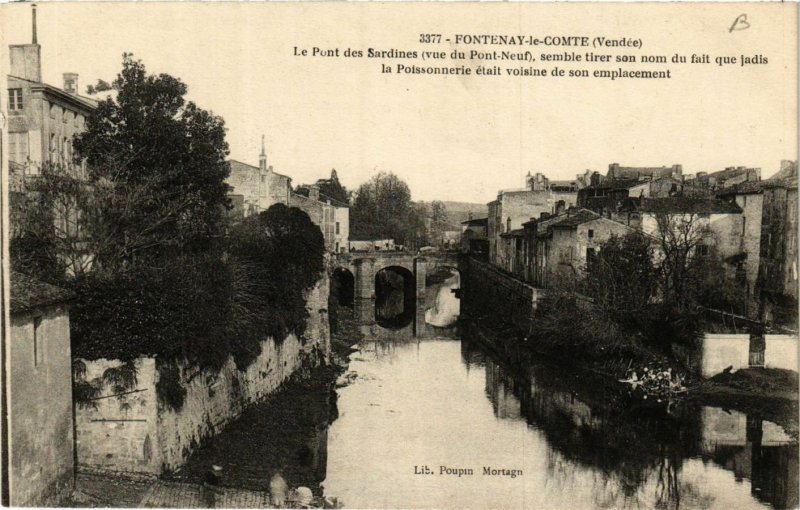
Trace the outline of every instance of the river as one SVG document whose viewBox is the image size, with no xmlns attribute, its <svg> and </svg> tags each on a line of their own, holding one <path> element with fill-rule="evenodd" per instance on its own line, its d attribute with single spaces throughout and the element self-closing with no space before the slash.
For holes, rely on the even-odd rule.
<svg viewBox="0 0 800 510">
<path fill-rule="evenodd" d="M 456 276 L 428 289 L 425 318 L 429 326 L 424 338 L 414 337 L 409 327 L 403 334 L 368 336 L 350 357 L 349 371 L 341 376 L 334 396 L 322 393 L 308 405 L 320 407 L 296 427 L 273 425 L 259 432 L 258 423 L 268 413 L 286 418 L 280 410 L 264 409 L 254 417 L 243 416 L 247 439 L 258 435 L 262 458 L 245 464 L 263 480 L 269 476 L 267 466 L 281 466 L 291 485 L 304 484 L 347 507 L 366 508 L 738 508 L 795 508 L 798 503 L 798 442 L 778 425 L 762 418 L 720 408 L 688 404 L 669 414 L 648 409 L 633 410 L 621 404 L 610 384 L 582 373 L 537 362 L 516 367 L 500 362 L 481 342 L 440 329 L 458 318 L 458 301 L 452 291 L 459 286 Z M 260 451 L 258 446 L 245 446 L 242 451 Z M 225 438 L 217 451 L 225 451 Z"/>
</svg>

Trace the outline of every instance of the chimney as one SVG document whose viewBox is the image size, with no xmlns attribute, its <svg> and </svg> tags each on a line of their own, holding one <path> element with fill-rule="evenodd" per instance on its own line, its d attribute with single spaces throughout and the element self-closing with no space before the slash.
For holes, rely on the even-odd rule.
<svg viewBox="0 0 800 510">
<path fill-rule="evenodd" d="M 18 77 L 38 83 L 41 83 L 41 48 L 37 42 L 36 19 L 36 4 L 32 5 L 32 44 L 10 45 L 9 47 L 10 65 L 9 74 Z"/>
<path fill-rule="evenodd" d="M 616 174 L 619 169 L 620 165 L 617 163 L 610 163 L 609 166 L 608 177 L 612 178 L 616 177 Z"/>
<path fill-rule="evenodd" d="M 76 73 L 66 72 L 68 73 L 63 73 L 63 89 L 70 94 L 74 95 L 78 95 L 78 79 L 79 75 Z"/>
<path fill-rule="evenodd" d="M 265 138 L 262 134 L 262 144 L 261 151 L 259 159 L 259 167 L 262 172 L 268 172 L 267 162 L 267 158 L 265 150 Z"/>
<path fill-rule="evenodd" d="M 36 4 L 32 4 L 32 44 L 38 44 L 37 35 L 37 29 Z"/>
<path fill-rule="evenodd" d="M 313 200 L 318 201 L 320 197 L 319 196 L 319 189 L 317 185 L 312 185 L 310 186 L 309 187 L 309 198 Z"/>
<path fill-rule="evenodd" d="M 682 165 L 680 164 L 675 164 L 674 166 L 673 164 L 673 169 L 674 173 L 678 175 L 682 175 Z"/>
</svg>

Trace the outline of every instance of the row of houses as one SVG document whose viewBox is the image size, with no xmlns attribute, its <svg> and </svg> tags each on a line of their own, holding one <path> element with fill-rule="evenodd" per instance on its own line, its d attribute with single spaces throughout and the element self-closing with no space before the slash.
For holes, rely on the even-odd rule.
<svg viewBox="0 0 800 510">
<path fill-rule="evenodd" d="M 699 250 L 714 250 L 724 261 L 727 271 L 738 279 L 746 296 L 747 315 L 770 321 L 795 324 L 798 277 L 797 258 L 797 161 L 782 161 L 780 170 L 772 177 L 762 180 L 759 168 L 732 167 L 716 172 L 685 176 L 681 165 L 654 167 L 623 167 L 615 163 L 611 164 L 606 175 L 588 171 L 571 181 L 550 181 L 540 173 L 526 178 L 526 188 L 500 191 L 495 200 L 487 204 L 487 217 L 468 220 L 462 224 L 462 249 L 536 286 L 551 287 L 566 278 L 581 278 L 591 260 L 611 237 L 638 231 L 654 237 L 659 235 L 659 218 L 693 219 L 693 228 L 708 233 Z"/>
</svg>

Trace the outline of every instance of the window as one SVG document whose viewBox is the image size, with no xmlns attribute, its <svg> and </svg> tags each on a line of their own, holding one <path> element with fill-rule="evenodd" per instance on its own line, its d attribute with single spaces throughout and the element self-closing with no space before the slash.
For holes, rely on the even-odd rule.
<svg viewBox="0 0 800 510">
<path fill-rule="evenodd" d="M 506 221 L 506 232 L 510 232 L 511 230 L 511 219 L 509 216 Z"/>
<path fill-rule="evenodd" d="M 57 156 L 57 140 L 56 135 L 51 133 L 49 137 L 49 144 L 48 148 L 50 155 L 50 159 L 51 163 L 55 163 Z"/>
<path fill-rule="evenodd" d="M 34 366 L 37 366 L 42 363 L 43 359 L 43 350 L 41 330 L 42 318 L 41 316 L 35 316 L 33 322 L 33 344 Z"/>
<path fill-rule="evenodd" d="M 335 224 L 335 232 L 337 235 L 340 234 L 340 224 L 341 223 L 337 222 Z"/>
<path fill-rule="evenodd" d="M 21 133 L 9 133 L 9 150 L 10 152 L 9 157 L 10 161 L 20 164 L 24 164 L 27 162 L 29 155 L 28 132 L 23 132 Z"/>
<path fill-rule="evenodd" d="M 14 89 L 9 89 L 9 96 L 8 107 L 9 111 L 21 111 L 23 108 L 23 103 L 22 88 L 16 88 Z"/>
<path fill-rule="evenodd" d="M 588 238 L 591 239 L 594 237 L 594 233 L 593 229 L 589 229 L 588 232 Z"/>
<path fill-rule="evenodd" d="M 744 216 L 742 216 L 742 228 L 741 235 L 744 236 L 745 236 L 746 228 L 746 217 Z"/>
<path fill-rule="evenodd" d="M 699 257 L 705 257 L 708 255 L 709 251 L 709 247 L 706 245 L 698 245 L 696 249 L 696 252 Z"/>
</svg>

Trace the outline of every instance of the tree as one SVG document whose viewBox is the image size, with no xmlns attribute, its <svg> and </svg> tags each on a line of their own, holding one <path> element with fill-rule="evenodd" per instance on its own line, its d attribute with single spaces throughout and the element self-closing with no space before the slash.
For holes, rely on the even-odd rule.
<svg viewBox="0 0 800 510">
<path fill-rule="evenodd" d="M 367 183 L 361 185 L 356 193 L 351 210 L 351 229 L 354 236 L 370 238 L 392 238 L 400 244 L 407 244 L 416 240 L 421 235 L 416 231 L 419 227 L 417 216 L 420 210 L 414 208 L 411 198 L 410 191 L 406 183 L 393 174 L 382 172 L 372 177 Z M 409 230 L 409 226 L 413 226 L 414 230 Z"/>
<path fill-rule="evenodd" d="M 147 233 L 153 241 L 140 243 L 139 257 L 164 255 L 184 250 L 203 250 L 224 232 L 224 215 L 228 206 L 226 178 L 229 174 L 228 151 L 223 120 L 183 98 L 188 88 L 178 79 L 166 74 L 148 75 L 144 65 L 130 54 L 124 54 L 122 70 L 111 85 L 117 94 L 102 101 L 87 121 L 87 131 L 75 137 L 74 146 L 78 156 L 87 160 L 89 171 L 89 181 L 94 183 L 105 181 L 112 183 L 116 194 L 140 199 L 132 210 L 127 209 L 116 218 L 116 240 L 122 244 L 132 233 L 137 238 L 142 232 L 137 225 L 149 218 L 162 218 Z"/>
<path fill-rule="evenodd" d="M 621 237 L 613 235 L 601 247 L 600 251 L 593 260 L 588 260 L 586 287 L 587 294 L 593 298 L 595 304 L 604 315 L 620 323 L 631 326 L 640 325 L 657 291 L 658 275 L 653 263 L 653 249 L 651 240 L 639 232 L 633 232 Z"/>
<path fill-rule="evenodd" d="M 254 353 L 258 342 L 270 335 L 279 342 L 289 333 L 303 334 L 308 316 L 304 294 L 315 285 L 324 269 L 324 241 L 321 231 L 301 209 L 288 207 L 282 204 L 275 204 L 266 211 L 246 218 L 231 229 L 228 242 L 228 252 L 239 277 L 235 278 L 233 310 L 235 315 L 233 323 L 237 329 L 234 336 L 241 342 L 251 344 L 250 354 Z M 239 349 L 239 353 L 246 354 L 248 349 Z"/>
<path fill-rule="evenodd" d="M 699 213 L 687 213 L 677 214 L 659 213 L 655 215 L 657 229 L 654 235 L 655 254 L 654 261 L 659 283 L 659 306 L 652 320 L 653 335 L 659 343 L 666 344 L 676 341 L 685 343 L 695 341 L 704 322 L 706 308 L 723 308 L 738 309 L 740 305 L 739 291 L 732 277 L 727 273 L 723 259 L 716 250 L 714 234 L 706 220 Z"/>
<path fill-rule="evenodd" d="M 320 193 L 325 196 L 346 204 L 349 204 L 349 195 L 347 190 L 340 182 L 336 170 L 332 168 L 331 174 L 329 179 L 320 179 L 317 184 L 318 184 Z"/>
<path fill-rule="evenodd" d="M 431 209 L 430 232 L 429 236 L 432 241 L 437 244 L 443 244 L 444 240 L 444 233 L 448 228 L 448 223 L 449 219 L 446 207 L 442 201 L 433 201 L 431 204 Z"/>
<path fill-rule="evenodd" d="M 655 242 L 657 247 L 657 266 L 660 276 L 662 302 L 676 308 L 691 309 L 699 304 L 695 298 L 698 294 L 698 284 L 704 280 L 702 272 L 707 266 L 706 262 L 713 246 L 713 234 L 707 222 L 696 213 L 673 214 L 659 213 L 656 216 L 657 229 Z"/>
</svg>

